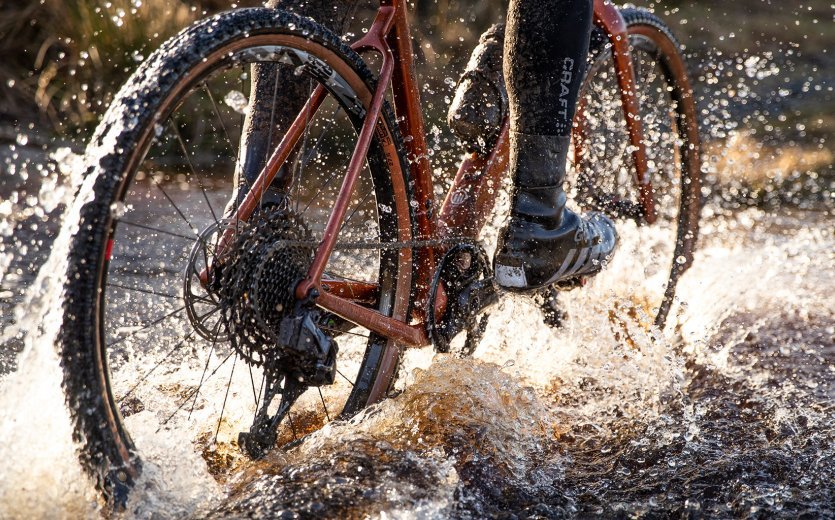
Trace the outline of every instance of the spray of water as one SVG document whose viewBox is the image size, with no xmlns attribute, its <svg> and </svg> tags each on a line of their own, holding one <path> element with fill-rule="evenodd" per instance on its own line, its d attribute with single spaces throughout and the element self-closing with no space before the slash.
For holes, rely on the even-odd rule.
<svg viewBox="0 0 835 520">
<path fill-rule="evenodd" d="M 72 430 L 60 383 L 62 376 L 54 346 L 61 320 L 62 277 L 56 274 L 65 271 L 67 253 L 72 230 L 73 214 L 77 215 L 78 204 L 72 205 L 71 200 L 81 185 L 83 168 L 78 157 L 61 150 L 57 155 L 60 170 L 50 173 L 38 199 L 28 201 L 46 214 L 62 204 L 68 207 L 62 219 L 66 223 L 64 231 L 54 242 L 52 254 L 27 292 L 24 301 L 15 308 L 15 323 L 6 329 L 2 342 L 7 345 L 12 337 L 23 336 L 24 348 L 18 359 L 19 369 L 0 382 L 0 422 L 5 425 L 0 432 L 0 454 L 6 462 L 0 472 L 0 502 L 8 515 L 13 517 L 86 516 L 95 511 L 96 499 L 88 480 L 74 460 L 74 447 L 71 442 Z M 59 174 L 65 183 L 57 189 Z M 7 267 L 11 262 L 11 253 L 7 253 Z"/>
<path fill-rule="evenodd" d="M 0 343 L 7 345 L 22 338 L 23 349 L 17 360 L 18 369 L 0 380 L 0 455 L 6 462 L 0 472 L 0 516 L 15 518 L 81 517 L 94 516 L 102 505 L 90 481 L 77 463 L 70 419 L 61 385 L 62 375 L 56 347 L 62 316 L 62 291 L 70 240 L 76 232 L 80 208 L 90 199 L 94 177 L 82 175 L 90 169 L 82 157 L 62 148 L 51 157 L 57 169 L 47 172 L 38 197 L 29 197 L 24 202 L 39 216 L 49 215 L 63 224 L 58 235 L 51 244 L 49 256 L 14 311 L 14 319 L 7 321 Z M 193 510 L 217 492 L 216 485 L 205 469 L 205 462 L 176 437 L 144 429 L 141 419 L 133 422 L 140 445 L 147 447 L 148 469 L 133 498 L 132 512 L 139 517 L 152 515 L 158 510 L 174 516 Z M 3 254 L 5 267 L 11 265 L 14 256 L 12 251 Z M 88 156 L 95 156 L 95 150 L 90 150 Z M 24 168 L 19 175 L 29 175 Z"/>
<path fill-rule="evenodd" d="M 419 518 L 456 516 L 475 518 L 508 510 L 527 515 L 662 514 L 704 513 L 725 516 L 785 511 L 832 515 L 832 457 L 835 336 L 831 306 L 833 247 L 830 210 L 800 212 L 727 209 L 754 191 L 779 194 L 774 179 L 801 165 L 832 164 L 831 152 L 825 149 L 792 161 L 787 151 L 774 159 L 751 134 L 739 130 L 728 107 L 741 100 L 760 102 L 747 83 L 776 75 L 777 67 L 766 55 L 709 65 L 703 81 L 710 86 L 725 69 L 738 71 L 740 82 L 710 99 L 702 114 L 716 146 L 709 152 L 708 180 L 715 186 L 694 266 L 681 281 L 669 325 L 663 332 L 649 327 L 654 303 L 644 289 L 659 273 L 641 268 L 657 244 L 669 239 L 652 231 L 623 225 L 624 244 L 612 264 L 591 286 L 560 298 L 569 318 L 560 330 L 544 326 L 539 309 L 528 299 L 507 296 L 493 312 L 485 337 L 473 359 L 462 360 L 423 349 L 406 354 L 398 394 L 349 421 L 333 421 L 289 453 L 276 451 L 256 464 L 242 458 L 233 440 L 251 424 L 252 410 L 232 394 L 220 425 L 217 418 L 229 376 L 208 380 L 188 418 L 179 415 L 159 429 L 161 405 L 183 392 L 177 381 L 199 379 L 207 353 L 197 353 L 176 370 L 152 375 L 138 409 L 125 418 L 146 464 L 126 517 L 179 517 L 189 514 L 278 516 L 289 510 L 325 515 Z M 3 338 L 24 338 L 16 369 L 0 382 L 0 517 L 95 517 L 102 505 L 77 463 L 54 344 L 61 318 L 61 278 L 79 209 L 91 192 L 92 177 L 82 178 L 89 165 L 64 150 L 54 158 L 60 169 L 47 173 L 36 198 L 0 202 L 0 232 L 5 238 L 20 232 L 18 214 L 43 215 L 59 210 L 62 226 L 48 260 L 28 290 Z M 814 175 L 802 178 L 818 201 L 832 193 Z M 15 256 L 7 249 L 0 252 L 0 281 L 9 279 Z M 242 370 L 233 375 L 238 388 L 247 388 L 249 376 Z M 11 175 L 43 175 L 42 171 L 11 170 Z M 484 233 L 488 243 L 495 240 L 496 224 Z M 149 364 L 164 345 L 151 346 Z M 209 365 L 218 366 L 221 354 L 212 353 Z M 506 197 L 496 213 L 506 214 Z"/>
</svg>

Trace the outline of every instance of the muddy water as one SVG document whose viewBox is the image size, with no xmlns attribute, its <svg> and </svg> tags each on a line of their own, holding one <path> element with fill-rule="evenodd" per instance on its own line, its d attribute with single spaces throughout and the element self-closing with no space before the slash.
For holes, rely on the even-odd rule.
<svg viewBox="0 0 835 520">
<path fill-rule="evenodd" d="M 610 516 L 835 516 L 835 467 L 832 462 L 835 425 L 835 334 L 832 299 L 833 236 L 828 213 L 766 215 L 753 210 L 710 221 L 696 266 L 686 277 L 680 298 L 686 303 L 669 335 L 654 338 L 634 330 L 630 343 L 617 334 L 620 324 L 599 316 L 580 316 L 584 304 L 569 305 L 573 320 L 564 331 L 551 331 L 536 323 L 537 316 L 527 301 L 506 300 L 476 361 L 436 357 L 426 369 L 417 369 L 405 391 L 355 423 L 332 426 L 290 454 L 279 454 L 234 476 L 230 496 L 210 516 L 301 514 L 472 517 L 515 515 L 519 517 Z M 628 300 L 611 294 L 602 307 L 624 306 Z M 610 292 L 602 278 L 591 291 Z"/>
<path fill-rule="evenodd" d="M 228 441 L 207 447 L 201 436 L 206 424 L 186 425 L 158 433 L 137 414 L 131 426 L 146 462 L 145 475 L 125 517 L 361 517 L 431 518 L 641 516 L 835 517 L 835 307 L 833 303 L 835 252 L 831 210 L 739 210 L 728 213 L 711 204 L 706 213 L 704 235 L 695 265 L 681 282 L 673 323 L 663 332 L 646 330 L 637 311 L 642 298 L 626 256 L 621 256 L 589 288 L 563 298 L 569 318 L 561 330 L 544 326 L 537 308 L 526 298 L 506 298 L 493 314 L 487 334 L 474 359 L 463 360 L 422 350 L 409 353 L 401 377 L 401 393 L 348 422 L 333 422 L 290 452 L 274 452 L 258 463 L 245 462 Z M 36 247 L 5 256 L 4 301 L 23 301 L 18 289 L 41 284 L 40 301 L 29 302 L 16 321 L 43 320 L 42 335 L 24 335 L 2 347 L 9 362 L 0 381 L 0 489 L 0 517 L 96 517 L 100 505 L 74 460 L 68 419 L 59 387 L 60 371 L 48 333 L 59 301 L 47 275 L 35 280 L 35 269 L 51 246 L 49 226 L 30 227 L 44 221 L 39 202 L 22 202 L 3 215 L 9 229 L 4 244 L 33 243 Z M 8 302 L 3 307 L 3 328 L 13 320 Z M 245 430 L 246 424 L 230 424 L 230 432 Z"/>
</svg>

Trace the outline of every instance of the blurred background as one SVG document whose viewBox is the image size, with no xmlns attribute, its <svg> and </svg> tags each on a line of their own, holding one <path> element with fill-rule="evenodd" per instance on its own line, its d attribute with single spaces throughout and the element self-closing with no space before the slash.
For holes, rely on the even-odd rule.
<svg viewBox="0 0 835 520">
<path fill-rule="evenodd" d="M 689 65 L 696 83 L 708 149 L 708 181 L 735 185 L 721 194 L 725 202 L 764 204 L 798 202 L 797 190 L 803 199 L 828 200 L 833 183 L 831 142 L 835 131 L 835 101 L 833 97 L 835 30 L 833 5 L 827 0 L 812 0 L 796 3 L 765 0 L 666 0 L 637 2 L 665 19 L 685 46 Z M 221 10 L 260 4 L 254 0 L 85 0 L 70 2 L 53 0 L 0 0 L 0 137 L 0 141 L 43 145 L 57 140 L 81 146 L 123 81 L 161 42 L 195 20 Z M 449 143 L 451 138 L 444 116 L 459 75 L 480 34 L 493 23 L 503 20 L 506 2 L 486 1 L 416 0 L 411 9 L 429 128 L 435 139 Z M 354 20 L 354 31 L 368 23 L 376 7 L 364 0 Z M 460 150 L 454 149 L 438 157 L 445 171 L 457 160 Z"/>
</svg>

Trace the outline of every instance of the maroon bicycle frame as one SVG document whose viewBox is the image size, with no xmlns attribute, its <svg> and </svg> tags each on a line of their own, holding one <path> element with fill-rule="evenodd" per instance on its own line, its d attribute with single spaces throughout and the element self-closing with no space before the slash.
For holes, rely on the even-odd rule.
<svg viewBox="0 0 835 520">
<path fill-rule="evenodd" d="M 378 52 L 382 57 L 378 83 L 338 195 L 306 277 L 296 287 L 295 294 L 298 299 L 313 298 L 317 305 L 365 328 L 393 339 L 408 347 L 418 347 L 430 344 L 425 322 L 425 305 L 416 305 L 412 315 L 404 321 L 383 315 L 367 305 L 374 302 L 377 288 L 373 283 L 323 280 L 322 276 L 336 242 L 357 179 L 362 169 L 387 90 L 391 87 L 400 132 L 404 137 L 414 198 L 417 203 L 415 240 L 458 237 L 476 239 L 492 210 L 508 160 L 508 122 L 504 121 L 497 143 L 488 155 L 470 153 L 464 159 L 443 202 L 437 209 L 433 194 L 434 185 L 429 159 L 405 0 L 382 0 L 371 29 L 351 47 L 358 52 Z M 642 130 L 626 25 L 618 9 L 608 0 L 594 0 L 594 24 L 605 31 L 611 41 L 621 100 L 631 144 L 637 186 L 644 219 L 651 224 L 656 219 Z M 324 98 L 324 88 L 318 86 L 279 144 L 234 216 L 235 220 L 246 221 L 255 209 L 259 200 L 295 147 L 307 123 Z M 414 248 L 416 299 L 427 302 L 429 282 L 435 271 L 437 250 L 432 247 Z M 218 253 L 222 253 L 234 236 L 235 228 L 226 228 L 219 244 Z M 445 304 L 444 294 L 436 298 L 436 310 L 442 310 Z"/>
</svg>

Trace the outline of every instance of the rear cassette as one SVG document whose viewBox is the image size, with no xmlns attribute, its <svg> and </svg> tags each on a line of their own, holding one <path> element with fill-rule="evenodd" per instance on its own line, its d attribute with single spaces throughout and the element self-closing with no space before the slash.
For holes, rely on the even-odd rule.
<svg viewBox="0 0 835 520">
<path fill-rule="evenodd" d="M 284 317 L 294 312 L 296 305 L 294 294 L 295 286 L 306 274 L 312 260 L 314 245 L 309 231 L 300 217 L 287 210 L 271 209 L 260 213 L 241 227 L 233 244 L 220 260 L 218 279 L 218 294 L 229 338 L 237 353 L 249 364 L 261 367 L 272 373 L 279 373 L 293 355 L 281 348 L 279 338 Z"/>
</svg>

